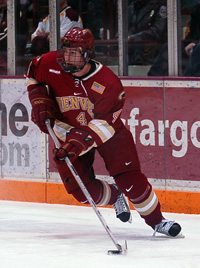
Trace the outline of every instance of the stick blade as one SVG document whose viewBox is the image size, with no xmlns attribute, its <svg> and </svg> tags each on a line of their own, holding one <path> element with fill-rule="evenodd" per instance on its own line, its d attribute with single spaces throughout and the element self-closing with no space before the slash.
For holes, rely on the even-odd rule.
<svg viewBox="0 0 200 268">
<path fill-rule="evenodd" d="M 123 246 L 119 245 L 118 246 L 119 249 L 117 250 L 108 250 L 108 255 L 126 255 L 127 251 L 127 242 L 125 239 L 125 244 Z"/>
</svg>

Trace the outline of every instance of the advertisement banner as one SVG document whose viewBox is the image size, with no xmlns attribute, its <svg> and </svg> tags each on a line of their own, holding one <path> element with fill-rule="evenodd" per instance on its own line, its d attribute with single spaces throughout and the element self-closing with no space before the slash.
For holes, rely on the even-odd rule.
<svg viewBox="0 0 200 268">
<path fill-rule="evenodd" d="M 18 178 L 22 179 L 27 177 L 31 179 L 38 178 L 41 180 L 46 179 L 46 150 L 45 135 L 40 132 L 37 126 L 30 122 L 31 114 L 31 106 L 28 99 L 28 96 L 25 84 L 25 79 L 2 79 L 0 82 L 1 98 L 0 107 L 1 139 L 1 148 L 0 159 L 1 177 Z"/>
<path fill-rule="evenodd" d="M 199 85 L 195 86 L 188 87 L 186 83 L 180 87 L 175 83 L 171 81 L 167 83 L 167 86 L 165 90 L 165 105 L 166 123 L 165 121 L 166 129 L 166 179 L 171 180 L 175 179 L 178 180 L 200 181 L 200 115 L 199 111 L 200 93 L 200 89 Z"/>
<path fill-rule="evenodd" d="M 131 132 L 135 141 L 141 163 L 142 170 L 149 179 L 153 180 L 154 186 L 159 180 L 159 185 L 163 186 L 176 185 L 184 187 L 200 183 L 200 163 L 199 159 L 200 151 L 200 118 L 199 109 L 200 81 L 152 80 L 145 79 L 141 80 L 122 79 L 126 94 L 126 100 L 122 115 L 122 120 L 125 125 Z M 53 143 L 50 138 L 48 144 L 47 140 L 47 136 L 41 132 L 31 121 L 31 109 L 26 90 L 25 79 L 0 79 L 0 88 L 1 94 L 0 98 L 1 148 L 0 159 L 1 177 L 14 179 L 27 178 L 31 180 L 61 181 L 57 172 L 53 159 Z M 98 176 L 105 176 L 109 175 L 101 158 L 97 153 L 94 166 L 95 172 Z"/>
</svg>

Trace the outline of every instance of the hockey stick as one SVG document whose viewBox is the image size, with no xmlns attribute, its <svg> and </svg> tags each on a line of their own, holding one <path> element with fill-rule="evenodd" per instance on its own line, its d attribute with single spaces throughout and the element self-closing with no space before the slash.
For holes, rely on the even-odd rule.
<svg viewBox="0 0 200 268">
<path fill-rule="evenodd" d="M 108 254 L 110 255 L 115 254 L 120 254 L 125 253 L 127 249 L 127 244 L 125 240 L 125 245 L 122 247 L 117 241 L 113 235 L 110 229 L 102 215 L 96 205 L 93 199 L 83 183 L 81 179 L 73 165 L 68 157 L 65 157 L 65 161 L 67 165 L 78 184 L 85 196 L 88 201 L 92 207 L 102 224 L 104 228 L 113 242 L 117 249 L 118 250 L 108 250 Z M 59 148 L 60 148 L 60 143 L 52 128 L 51 129 L 50 120 L 46 118 L 45 123 L 47 128 L 50 135 L 54 142 L 56 147 Z"/>
</svg>

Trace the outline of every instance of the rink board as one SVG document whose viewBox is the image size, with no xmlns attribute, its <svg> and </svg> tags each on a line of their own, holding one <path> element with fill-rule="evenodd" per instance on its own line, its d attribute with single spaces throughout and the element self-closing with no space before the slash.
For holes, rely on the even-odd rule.
<svg viewBox="0 0 200 268">
<path fill-rule="evenodd" d="M 175 212 L 200 213 L 198 206 L 200 199 L 200 163 L 199 159 L 200 151 L 200 116 L 199 112 L 200 92 L 200 80 L 153 79 L 121 78 L 126 92 L 126 103 L 122 115 L 122 119 L 127 128 L 131 131 L 137 147 L 142 169 L 149 179 L 158 195 L 164 210 Z M 26 90 L 25 79 L 0 79 L 1 121 L 1 161 L 0 199 L 40 202 L 72 204 L 78 204 L 65 191 L 52 159 L 52 141 L 45 135 L 31 122 L 31 112 Z M 107 172 L 98 154 L 95 161 L 95 171 L 99 178 L 109 179 Z"/>
</svg>

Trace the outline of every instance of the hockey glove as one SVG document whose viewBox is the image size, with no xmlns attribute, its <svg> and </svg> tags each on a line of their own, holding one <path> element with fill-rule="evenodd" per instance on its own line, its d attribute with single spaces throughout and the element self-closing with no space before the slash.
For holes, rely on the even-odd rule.
<svg viewBox="0 0 200 268">
<path fill-rule="evenodd" d="M 70 158 L 71 162 L 74 162 L 79 155 L 84 151 L 86 151 L 91 147 L 93 146 L 94 142 L 94 141 L 91 137 L 87 136 L 90 134 L 86 131 L 81 129 L 73 128 L 70 132 L 66 137 L 66 141 L 62 144 L 60 148 L 56 150 L 56 157 L 61 160 L 62 160 L 67 156 Z"/>
<path fill-rule="evenodd" d="M 32 109 L 31 118 L 34 123 L 39 127 L 41 131 L 48 134 L 48 131 L 46 127 L 45 120 L 46 119 L 50 119 L 51 127 L 53 127 L 56 116 L 59 111 L 56 101 L 47 95 L 43 94 L 41 94 L 44 90 L 41 85 L 39 90 L 39 87 L 38 87 L 29 92 L 29 98 L 32 105 Z"/>
</svg>

